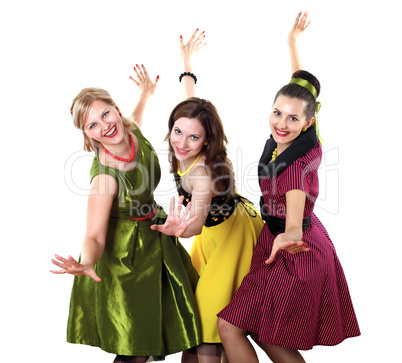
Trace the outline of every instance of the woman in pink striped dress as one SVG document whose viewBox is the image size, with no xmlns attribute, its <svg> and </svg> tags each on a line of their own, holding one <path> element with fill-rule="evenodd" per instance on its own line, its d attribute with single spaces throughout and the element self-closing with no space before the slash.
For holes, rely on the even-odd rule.
<svg viewBox="0 0 402 363">
<path fill-rule="evenodd" d="M 253 255 L 250 273 L 244 279 L 229 305 L 218 314 L 218 329 L 228 358 L 231 363 L 242 362 L 258 362 L 257 356 L 247 337 L 248 333 L 274 362 L 305 362 L 298 350 L 309 350 L 315 345 L 337 345 L 346 338 L 361 335 L 342 268 L 327 232 L 313 212 L 315 201 L 318 195 L 318 180 L 317 171 L 322 157 L 321 144 L 317 124 L 317 113 L 321 104 L 315 100 L 320 93 L 320 83 L 311 73 L 302 70 L 295 39 L 309 25 L 306 21 L 307 13 L 302 18 L 300 13 L 288 38 L 293 74 L 290 83 L 281 88 L 276 95 L 270 119 L 271 137 L 266 143 L 259 165 L 259 180 L 262 193 L 261 202 L 261 212 L 266 223 L 263 228 Z"/>
</svg>

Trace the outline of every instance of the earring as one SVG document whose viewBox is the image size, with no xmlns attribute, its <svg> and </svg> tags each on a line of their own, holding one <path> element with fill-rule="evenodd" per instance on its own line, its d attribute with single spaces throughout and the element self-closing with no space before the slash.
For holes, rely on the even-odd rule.
<svg viewBox="0 0 402 363">
<path fill-rule="evenodd" d="M 308 128 L 306 127 L 305 127 L 301 130 L 304 132 L 306 132 Z"/>
<path fill-rule="evenodd" d="M 208 145 L 208 142 L 205 142 L 204 146 L 205 144 L 205 146 Z"/>
</svg>

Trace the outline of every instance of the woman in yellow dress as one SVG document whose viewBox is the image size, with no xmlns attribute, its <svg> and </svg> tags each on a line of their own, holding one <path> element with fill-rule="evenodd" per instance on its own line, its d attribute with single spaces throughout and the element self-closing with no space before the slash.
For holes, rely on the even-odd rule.
<svg viewBox="0 0 402 363">
<path fill-rule="evenodd" d="M 179 80 L 183 83 L 185 100 L 176 106 L 170 115 L 167 139 L 169 143 L 171 170 L 174 174 L 179 194 L 184 197 L 184 205 L 191 201 L 190 218 L 200 216 L 181 236 L 186 238 L 195 236 L 190 254 L 193 264 L 200 276 L 195 293 L 195 298 L 201 321 L 202 344 L 197 347 L 197 356 L 188 351 L 183 353 L 182 362 L 197 362 L 220 363 L 222 354 L 221 341 L 217 328 L 217 313 L 229 303 L 245 275 L 249 272 L 252 253 L 264 222 L 252 205 L 244 198 L 235 192 L 235 184 L 232 164 L 227 156 L 226 144 L 227 140 L 221 120 L 216 109 L 212 103 L 194 96 L 196 77 L 192 72 L 192 58 L 203 47 L 204 33 L 199 34 L 197 29 L 188 43 L 184 44 L 182 36 L 180 40 L 182 57 L 184 62 L 184 71 Z M 151 227 L 168 235 L 174 234 L 175 223 L 168 218 L 164 225 Z"/>
</svg>

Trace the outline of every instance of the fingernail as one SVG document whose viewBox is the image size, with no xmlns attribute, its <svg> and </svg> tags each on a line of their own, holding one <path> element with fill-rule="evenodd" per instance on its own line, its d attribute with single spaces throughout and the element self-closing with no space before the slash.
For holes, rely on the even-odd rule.
<svg viewBox="0 0 402 363">
<path fill-rule="evenodd" d="M 145 67 L 143 66 L 145 65 L 141 64 L 142 67 Z"/>
<path fill-rule="evenodd" d="M 158 74 L 157 79 L 159 79 L 159 75 Z"/>
<path fill-rule="evenodd" d="M 137 70 L 135 69 L 137 68 L 133 67 L 134 70 Z"/>
<path fill-rule="evenodd" d="M 198 28 L 195 30 L 198 31 L 200 29 Z"/>
<path fill-rule="evenodd" d="M 130 79 L 134 79 L 130 76 L 129 77 Z"/>
<path fill-rule="evenodd" d="M 182 39 L 182 35 L 180 35 L 181 40 Z"/>
</svg>

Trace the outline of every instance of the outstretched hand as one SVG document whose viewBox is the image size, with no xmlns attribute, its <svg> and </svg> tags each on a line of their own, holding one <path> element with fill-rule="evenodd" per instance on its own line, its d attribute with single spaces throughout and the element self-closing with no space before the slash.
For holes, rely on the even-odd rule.
<svg viewBox="0 0 402 363">
<path fill-rule="evenodd" d="M 51 262 L 55 265 L 61 268 L 61 270 L 51 270 L 52 273 L 57 274 L 67 274 L 65 273 L 71 274 L 75 276 L 81 276 L 86 275 L 92 278 L 97 282 L 101 282 L 102 281 L 97 275 L 95 271 L 93 266 L 89 264 L 82 264 L 77 262 L 72 256 L 68 256 L 68 259 L 62 257 L 56 254 L 55 256 L 57 260 L 51 259 Z"/>
<path fill-rule="evenodd" d="M 306 11 L 302 16 L 302 12 L 299 12 L 295 20 L 295 22 L 288 36 L 288 41 L 297 39 L 299 35 L 303 33 L 311 23 L 311 19 L 307 22 L 308 13 Z"/>
<path fill-rule="evenodd" d="M 196 54 L 204 47 L 206 43 L 204 43 L 205 36 L 205 32 L 204 31 L 199 34 L 198 33 L 199 29 L 197 29 L 193 34 L 189 41 L 185 44 L 184 43 L 183 38 L 184 37 L 180 36 L 180 43 L 181 55 L 184 61 L 185 62 L 189 62 L 191 63 L 194 56 Z"/>
<path fill-rule="evenodd" d="M 191 202 L 188 203 L 185 209 L 182 214 L 181 212 L 184 196 L 181 196 L 178 201 L 175 212 L 175 199 L 173 196 L 170 203 L 169 215 L 164 224 L 162 225 L 151 225 L 150 229 L 163 233 L 167 235 L 179 237 L 187 230 L 187 228 L 199 218 L 198 214 L 188 220 L 185 220 L 191 208 Z"/>
<path fill-rule="evenodd" d="M 159 78 L 159 74 L 156 78 L 154 82 L 151 81 L 147 71 L 144 65 L 141 65 L 141 68 L 137 63 L 135 68 L 134 66 L 133 68 L 137 76 L 137 80 L 130 76 L 130 78 L 138 87 L 142 95 L 153 95 L 155 92 Z"/>
<path fill-rule="evenodd" d="M 272 263 L 275 259 L 277 254 L 280 250 L 284 250 L 288 252 L 288 253 L 295 254 L 295 253 L 308 251 L 310 250 L 306 247 L 306 243 L 302 241 L 297 242 L 286 240 L 283 234 L 280 234 L 275 238 L 270 257 L 264 263 L 268 264 Z"/>
</svg>

